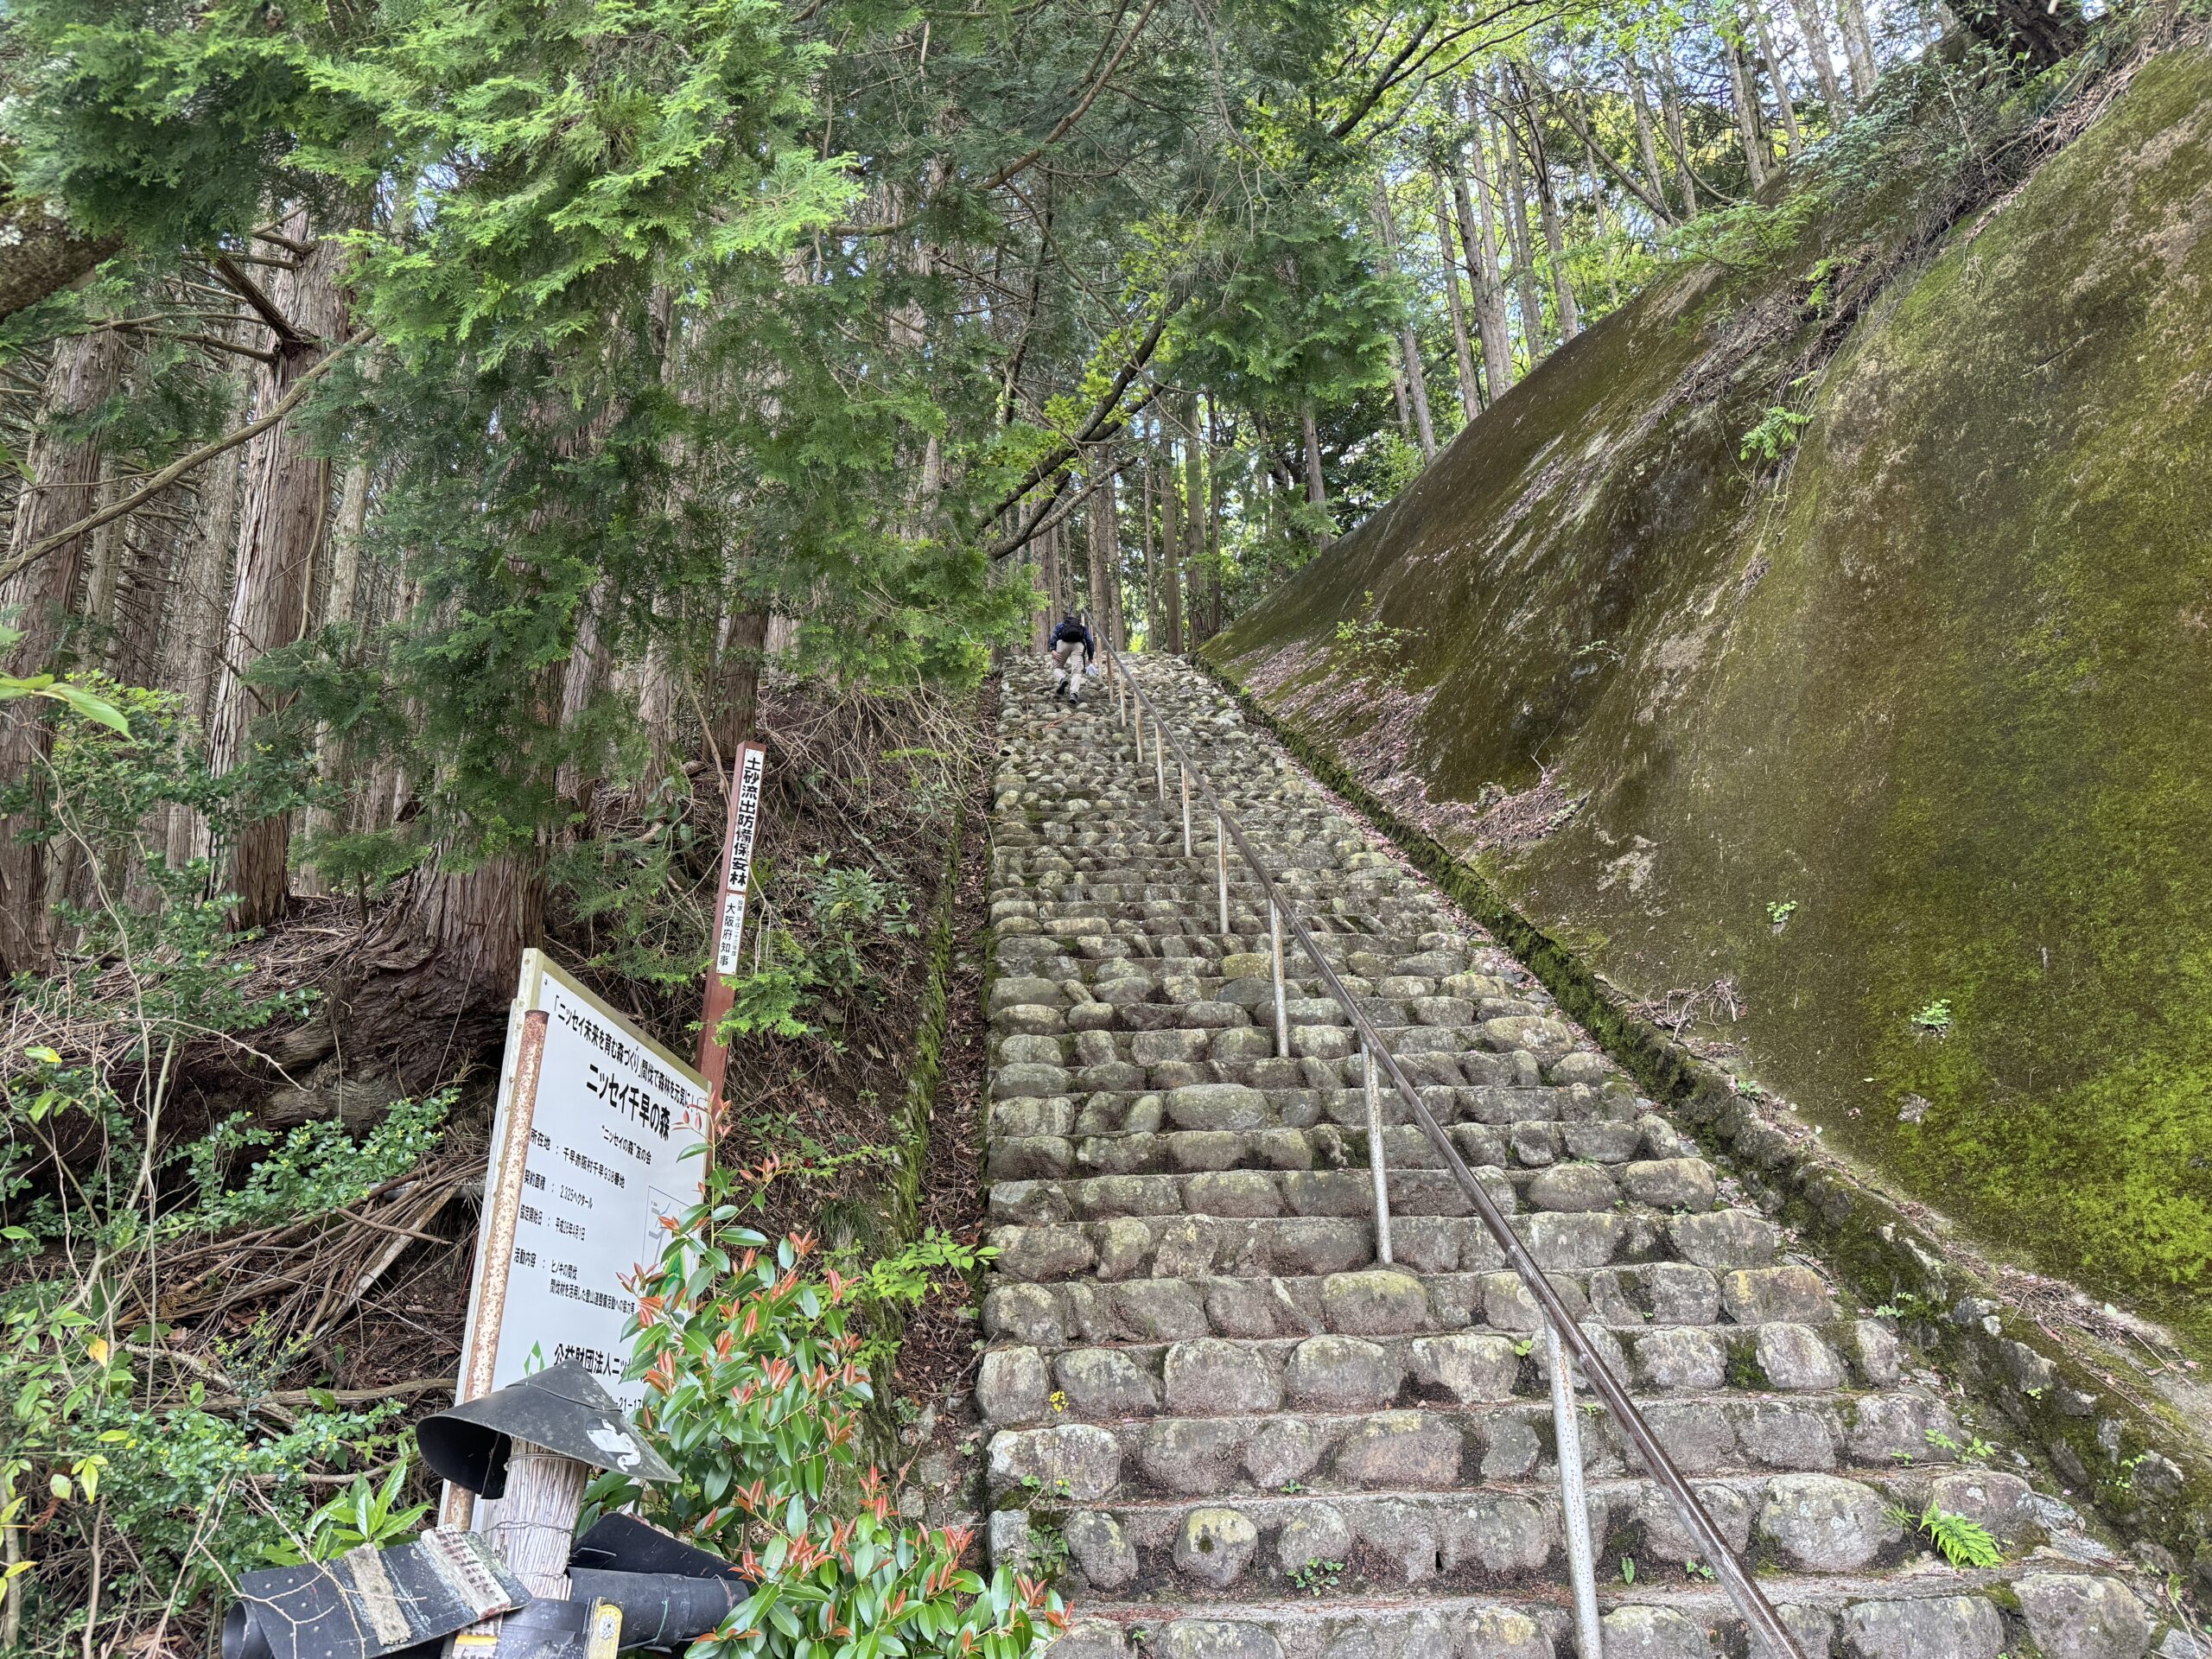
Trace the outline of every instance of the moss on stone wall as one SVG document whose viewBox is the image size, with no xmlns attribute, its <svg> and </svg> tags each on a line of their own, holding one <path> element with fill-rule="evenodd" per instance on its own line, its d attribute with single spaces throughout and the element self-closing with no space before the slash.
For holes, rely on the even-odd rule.
<svg viewBox="0 0 2212 1659">
<path fill-rule="evenodd" d="M 1863 314 L 1807 404 L 1814 416 L 1783 486 L 1738 460 L 1737 445 L 1817 318 L 1787 314 L 1802 273 L 1722 289 L 1708 272 L 1655 293 L 1579 340 L 1472 426 L 1417 486 L 1218 643 L 1211 653 L 1373 779 L 1407 772 L 1427 783 L 1426 821 L 1452 842 L 1452 804 L 1550 780 L 1583 808 L 1553 836 L 1482 858 L 1503 892 L 1613 979 L 1643 993 L 1732 979 L 1750 1012 L 1733 1031 L 1761 1077 L 1788 1092 L 1838 1142 L 2012 1253 L 2156 1312 L 2205 1345 L 2212 1338 L 2212 56 L 2192 49 L 2155 59 L 2087 133 Z M 1370 614 L 1407 634 L 1393 666 L 1411 708 L 1392 725 L 1386 699 L 1329 696 L 1336 624 Z M 1778 931 L 1767 906 L 1795 903 Z"/>
<path fill-rule="evenodd" d="M 876 1194 L 869 1221 L 855 1239 L 874 1258 L 894 1255 L 918 1240 L 933 1116 L 944 1077 L 946 1042 L 950 1033 L 963 849 L 977 803 L 963 797 L 957 805 L 932 902 L 926 936 L 927 976 L 918 1011 L 919 1022 L 901 1103 L 894 1118 L 890 1173 Z M 897 1395 L 887 1386 L 874 1395 L 867 1431 L 874 1460 L 887 1467 L 898 1460 Z M 894 1352 L 906 1329 L 909 1311 L 888 1301 L 877 1306 L 873 1338 L 887 1353 Z M 976 716 L 987 732 L 989 725 L 979 702 Z M 887 1360 L 880 1368 L 887 1378 L 894 1367 Z"/>
</svg>

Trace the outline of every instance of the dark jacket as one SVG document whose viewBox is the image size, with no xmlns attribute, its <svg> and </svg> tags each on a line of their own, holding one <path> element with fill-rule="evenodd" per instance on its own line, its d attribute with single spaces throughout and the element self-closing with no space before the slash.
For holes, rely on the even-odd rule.
<svg viewBox="0 0 2212 1659">
<path fill-rule="evenodd" d="M 1090 630 L 1084 623 L 1075 620 L 1063 620 L 1055 630 L 1049 642 L 1050 646 L 1056 647 L 1065 643 L 1078 641 L 1084 645 L 1087 654 L 1096 657 L 1096 648 Z"/>
</svg>

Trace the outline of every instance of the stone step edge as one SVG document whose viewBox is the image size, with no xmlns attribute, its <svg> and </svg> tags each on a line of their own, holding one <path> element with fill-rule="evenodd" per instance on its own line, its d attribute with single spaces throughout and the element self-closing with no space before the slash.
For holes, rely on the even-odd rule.
<svg viewBox="0 0 2212 1659">
<path fill-rule="evenodd" d="M 1038 1496 L 1033 1502 L 1055 1516 L 1083 1512 L 1169 1516 L 1209 1508 L 1232 1508 L 1272 1525 L 1277 1514 L 1295 1515 L 1316 1504 L 1341 1508 L 1386 1503 L 1416 1507 L 1447 1507 L 1475 1498 L 1516 1499 L 1542 1509 L 1560 1503 L 1556 1464 L 1543 1464 L 1529 1477 L 1487 1478 L 1442 1487 L 1307 1488 L 1295 1493 L 1236 1491 L 1182 1497 L 1163 1494 L 1109 1492 L 1093 1498 Z M 1751 1497 L 1775 1480 L 1819 1476 L 1864 1484 L 1889 1498 L 1916 1491 L 1930 1476 L 1971 1475 L 1958 1465 L 1924 1465 L 1904 1468 L 1840 1465 L 1834 1469 L 1731 1468 L 1687 1476 L 1695 1488 L 1720 1488 Z M 1589 1498 L 1639 1499 L 1659 1488 L 1649 1475 L 1585 1475 Z M 992 1513 L 1026 1513 L 1032 1508 L 1031 1493 L 1007 1487 L 994 1496 L 1005 1500 Z"/>
<path fill-rule="evenodd" d="M 1108 1429 L 1133 1428 L 1164 1422 L 1243 1421 L 1262 1411 L 1269 1415 L 1294 1415 L 1303 1422 L 1355 1421 L 1391 1413 L 1414 1412 L 1452 1417 L 1475 1417 L 1515 1410 L 1549 1413 L 1548 1393 L 1516 1394 L 1465 1401 L 1445 1396 L 1421 1396 L 1364 1407 L 1288 1402 L 1272 1407 L 1198 1410 L 1179 1408 L 1087 1417 L 1068 1410 L 1034 1418 L 984 1419 L 979 1426 L 987 1433 L 1034 1432 L 1075 1422 Z M 1748 1385 L 1675 1391 L 1632 1390 L 1638 1409 L 1650 1404 L 1726 1405 L 1756 1402 L 1843 1405 L 1866 1399 L 1911 1395 L 1942 1404 L 1938 1391 L 1916 1382 L 1847 1384 L 1809 1390 Z M 1273 1342 L 1294 1347 L 1311 1338 L 1199 1338 L 1246 1349 Z M 1602 1423 L 1609 1414 L 1600 1405 L 1591 1410 L 1586 1402 L 1586 1424 Z M 1116 1351 L 1127 1354 L 1141 1345 L 1126 1344 Z M 985 1351 L 1017 1351 L 1027 1344 Z M 1586 1391 L 1586 1384 L 1578 1382 L 1578 1392 Z"/>
<path fill-rule="evenodd" d="M 1145 1624 L 1166 1616 L 1193 1618 L 1208 1623 L 1323 1624 L 1348 1615 L 1421 1616 L 1535 1606 L 1565 1611 L 1572 1607 L 1571 1590 L 1564 1582 L 1532 1581 L 1507 1594 L 1455 1592 L 1436 1594 L 1261 1597 L 1238 1601 L 1088 1599 L 1071 1610 L 1076 1623 Z M 1953 1568 L 1944 1565 L 1903 1570 L 1892 1575 L 1763 1572 L 1758 1581 L 1771 1603 L 1834 1611 L 1860 1601 L 1936 1600 L 2006 1588 L 2018 1579 L 2038 1573 L 2091 1578 L 2110 1578 L 2127 1569 L 2077 1561 L 2045 1547 L 1993 1568 Z M 1624 1585 L 1600 1580 L 1597 1592 L 1601 1610 L 1645 1605 L 1704 1611 L 1731 1621 L 1737 1617 L 1724 1591 L 1705 1583 Z"/>
</svg>

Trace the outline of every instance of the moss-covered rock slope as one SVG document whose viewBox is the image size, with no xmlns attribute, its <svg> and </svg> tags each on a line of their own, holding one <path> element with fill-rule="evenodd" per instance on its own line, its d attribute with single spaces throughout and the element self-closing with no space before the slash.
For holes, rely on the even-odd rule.
<svg viewBox="0 0 2212 1659">
<path fill-rule="evenodd" d="M 1465 431 L 1417 484 L 1210 647 L 1211 659 L 1485 874 L 1635 997 L 1704 990 L 1756 1076 L 1790 1096 L 1828 1137 L 2014 1256 L 2140 1306 L 2212 1346 L 2212 54 L 2190 48 L 2152 59 L 2083 132 L 2014 189 L 1971 208 L 1913 258 L 1910 207 L 1810 227 L 1760 275 L 1707 262 L 1576 340 Z M 1809 416 L 1793 450 L 1743 460 L 1744 436 L 1777 404 Z M 1837 301 L 1855 280 L 1873 285 L 1841 326 Z"/>
</svg>

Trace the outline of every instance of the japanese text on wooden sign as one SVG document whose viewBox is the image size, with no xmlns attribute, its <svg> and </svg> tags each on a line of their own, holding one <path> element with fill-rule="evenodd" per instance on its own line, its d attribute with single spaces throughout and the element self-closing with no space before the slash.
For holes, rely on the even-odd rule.
<svg viewBox="0 0 2212 1659">
<path fill-rule="evenodd" d="M 725 979 L 735 975 L 738 967 L 765 766 L 765 751 L 758 745 L 747 744 L 741 753 L 736 788 L 734 791 L 724 874 L 722 904 L 715 958 L 715 972 Z"/>
<path fill-rule="evenodd" d="M 670 1236 L 662 1217 L 680 1215 L 697 1200 L 705 1173 L 707 1086 L 698 1075 L 573 982 L 536 950 L 525 954 L 502 1079 L 457 1397 L 474 1398 L 544 1365 L 575 1359 L 595 1375 L 627 1410 L 642 1402 L 644 1384 L 623 1379 L 631 1344 L 624 1332 L 637 1300 L 626 1284 L 640 1265 L 658 1262 Z"/>
</svg>

